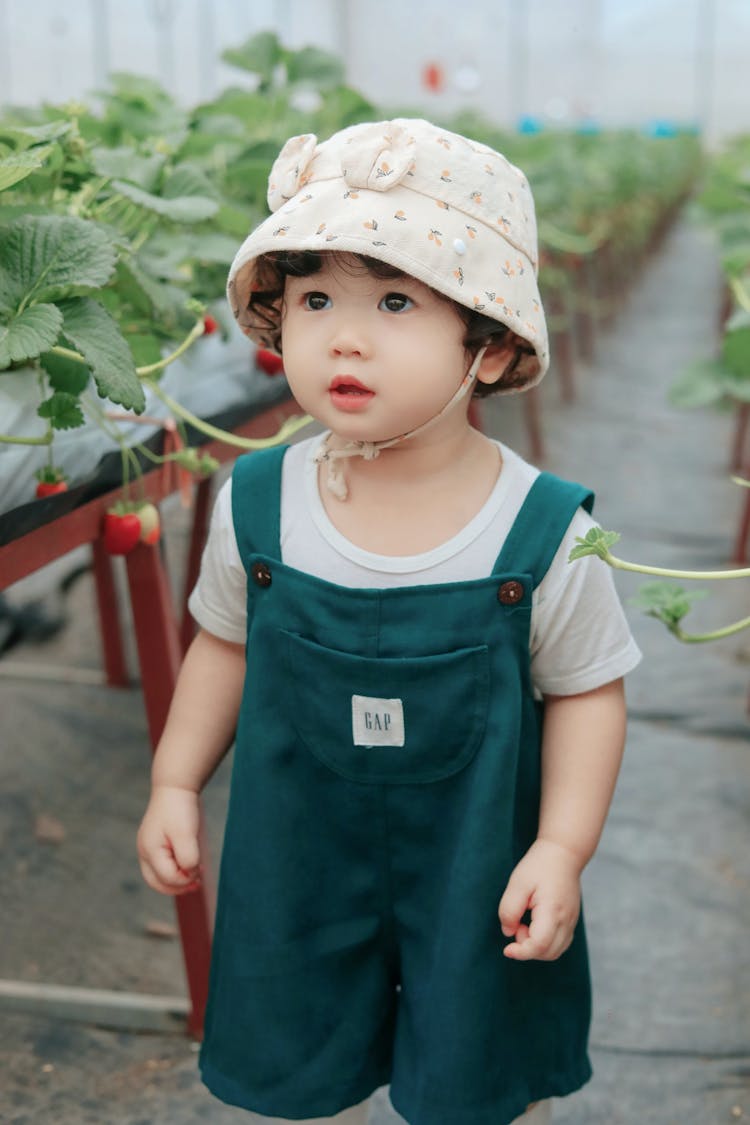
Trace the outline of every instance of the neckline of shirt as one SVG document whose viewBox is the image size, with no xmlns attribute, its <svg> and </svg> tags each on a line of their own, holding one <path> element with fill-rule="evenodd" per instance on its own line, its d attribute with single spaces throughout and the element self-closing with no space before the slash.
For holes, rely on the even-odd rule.
<svg viewBox="0 0 750 1125">
<path fill-rule="evenodd" d="M 452 558 L 473 543 L 491 523 L 507 499 L 511 484 L 515 454 L 498 440 L 494 442 L 500 451 L 502 459 L 501 469 L 491 493 L 479 511 L 456 535 L 428 551 L 414 555 L 401 556 L 383 555 L 368 551 L 351 542 L 334 525 L 327 514 L 320 495 L 318 483 L 318 466 L 313 459 L 326 435 L 319 440 L 310 442 L 305 460 L 305 493 L 310 514 L 317 529 L 325 541 L 340 555 L 363 568 L 375 571 L 403 574 L 413 573 L 434 567 Z"/>
</svg>

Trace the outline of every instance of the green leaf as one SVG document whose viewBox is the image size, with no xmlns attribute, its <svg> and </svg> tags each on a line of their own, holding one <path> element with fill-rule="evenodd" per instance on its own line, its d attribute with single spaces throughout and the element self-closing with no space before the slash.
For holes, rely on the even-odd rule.
<svg viewBox="0 0 750 1125">
<path fill-rule="evenodd" d="M 0 122 L 0 138 L 9 140 L 18 151 L 24 150 L 43 143 L 61 139 L 72 130 L 72 122 L 65 120 L 57 120 L 45 124 L 34 126 L 25 126 L 16 124 Z"/>
<path fill-rule="evenodd" d="M 199 262 L 210 262 L 228 266 L 232 262 L 237 250 L 237 240 L 219 232 L 207 231 L 203 233 L 190 233 L 185 239 L 188 257 Z"/>
<path fill-rule="evenodd" d="M 198 196 L 182 196 L 174 198 L 166 198 L 152 194 L 122 180 L 114 180 L 112 186 L 117 192 L 142 207 L 174 222 L 189 223 L 202 221 L 212 216 L 218 211 L 219 205 L 215 199 Z"/>
<path fill-rule="evenodd" d="M 725 394 L 729 399 L 741 402 L 750 402 L 750 371 L 741 375 L 727 374 L 724 383 Z"/>
<path fill-rule="evenodd" d="M 637 595 L 628 600 L 630 604 L 662 622 L 673 631 L 690 610 L 694 602 L 706 597 L 707 591 L 699 589 L 686 590 L 682 587 L 666 582 L 652 582 L 642 586 Z"/>
<path fill-rule="evenodd" d="M 130 276 L 125 294 L 140 311 L 145 311 L 147 306 L 151 314 L 156 313 L 161 320 L 167 319 L 174 321 L 184 307 L 185 293 L 175 286 L 167 283 L 160 278 L 177 276 L 177 273 L 160 273 L 158 268 L 160 259 L 147 254 L 145 248 L 137 260 L 132 258 L 121 263 L 124 275 Z M 180 260 L 185 255 L 180 254 Z"/>
<path fill-rule="evenodd" d="M 724 325 L 725 331 L 731 332 L 741 328 L 750 328 L 750 312 L 742 308 L 736 308 Z"/>
<path fill-rule="evenodd" d="M 63 392 L 76 396 L 80 394 L 88 385 L 91 374 L 89 368 L 82 362 L 51 352 L 43 352 L 39 358 L 40 364 L 47 374 L 49 383 L 53 390 Z"/>
<path fill-rule="evenodd" d="M 568 557 L 568 563 L 590 555 L 595 555 L 605 560 L 611 548 L 620 538 L 620 534 L 612 531 L 606 531 L 598 527 L 594 527 L 589 530 L 584 538 L 576 537 L 577 546 L 572 549 Z"/>
<path fill-rule="evenodd" d="M 732 374 L 741 377 L 750 376 L 750 326 L 746 325 L 727 332 L 724 337 L 722 351 L 722 357 L 725 365 Z"/>
<path fill-rule="evenodd" d="M 85 419 L 78 400 L 76 396 L 63 392 L 56 392 L 41 404 L 38 409 L 39 416 L 49 420 L 54 429 L 61 430 L 76 428 L 84 424 Z"/>
<path fill-rule="evenodd" d="M 34 215 L 18 219 L 0 229 L 0 307 L 16 307 L 22 303 L 63 296 L 82 288 L 99 288 L 108 281 L 115 267 L 115 250 L 107 234 L 93 223 L 72 216 Z"/>
<path fill-rule="evenodd" d="M 161 361 L 163 354 L 163 342 L 153 335 L 141 331 L 141 333 L 128 333 L 126 339 L 137 366 L 148 366 Z"/>
<path fill-rule="evenodd" d="M 29 307 L 11 318 L 8 324 L 0 326 L 0 369 L 4 369 L 14 363 L 36 358 L 57 341 L 62 323 L 62 316 L 56 305 L 42 304 Z"/>
<path fill-rule="evenodd" d="M 31 173 L 42 166 L 52 151 L 52 146 L 39 146 L 17 154 L 6 157 L 0 160 L 0 191 L 5 190 L 28 177 Z"/>
<path fill-rule="evenodd" d="M 315 115 L 315 123 L 312 131 L 321 136 L 327 136 L 336 131 L 350 125 L 376 119 L 377 108 L 359 92 L 344 84 L 323 92 L 323 104 Z"/>
<path fill-rule="evenodd" d="M 742 275 L 750 265 L 750 241 L 733 243 L 728 250 L 722 254 L 721 261 L 722 269 L 727 276 L 732 277 L 737 277 Z"/>
<path fill-rule="evenodd" d="M 343 64 L 336 56 L 318 47 L 309 46 L 300 50 L 288 53 L 286 59 L 287 77 L 290 84 L 304 82 L 312 84 L 319 89 L 332 88 L 342 84 L 345 76 Z"/>
<path fill-rule="evenodd" d="M 166 155 L 159 153 L 148 156 L 139 155 L 132 147 L 118 147 L 109 149 L 100 147 L 93 150 L 92 159 L 94 169 L 98 175 L 113 179 L 122 179 L 135 184 L 147 191 L 151 191 L 157 186 L 160 174 L 166 161 Z"/>
<path fill-rule="evenodd" d="M 132 355 L 113 317 L 99 304 L 90 298 L 74 298 L 60 303 L 60 307 L 63 317 L 63 332 L 85 359 L 90 368 L 100 396 L 139 413 L 145 408 L 145 396 L 135 369 Z"/>
<path fill-rule="evenodd" d="M 684 372 L 669 389 L 668 400 L 674 406 L 687 408 L 700 407 L 717 403 L 724 395 L 724 383 L 727 372 L 721 361 L 709 359 L 710 360 L 697 360 L 691 363 Z"/>
<path fill-rule="evenodd" d="M 274 32 L 268 31 L 253 36 L 238 48 L 229 48 L 224 50 L 221 55 L 222 60 L 231 65 L 255 74 L 259 75 L 264 82 L 269 82 L 276 67 L 283 61 L 284 53 L 278 38 Z"/>
<path fill-rule="evenodd" d="M 216 189 L 204 171 L 196 164 L 189 162 L 184 162 L 175 166 L 164 181 L 162 192 L 164 198 L 173 199 L 181 197 L 203 197 L 209 199 L 217 199 L 218 197 Z"/>
</svg>

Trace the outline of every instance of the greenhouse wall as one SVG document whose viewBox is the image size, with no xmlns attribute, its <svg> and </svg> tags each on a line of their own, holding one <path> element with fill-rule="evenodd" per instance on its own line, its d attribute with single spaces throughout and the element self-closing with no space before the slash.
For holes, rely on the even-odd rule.
<svg viewBox="0 0 750 1125">
<path fill-rule="evenodd" d="M 63 6 L 55 0 L 0 0 L 0 103 L 25 104 L 79 98 L 104 85 L 110 70 L 131 71 L 156 77 L 185 104 L 207 99 L 238 76 L 220 61 L 221 49 L 237 45 L 259 30 L 275 29 L 288 47 L 318 44 L 345 57 L 349 82 L 380 105 L 437 116 L 460 109 L 476 109 L 502 125 L 522 124 L 524 128 L 622 126 L 643 128 L 698 127 L 711 144 L 749 127 L 750 103 L 745 75 L 750 49 L 750 3 L 746 0 L 464 0 L 221 0 L 72 0 Z"/>
</svg>

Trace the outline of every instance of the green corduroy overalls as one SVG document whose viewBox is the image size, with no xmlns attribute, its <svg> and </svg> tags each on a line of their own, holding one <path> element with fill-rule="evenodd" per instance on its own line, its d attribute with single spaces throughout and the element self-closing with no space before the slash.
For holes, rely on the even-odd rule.
<svg viewBox="0 0 750 1125">
<path fill-rule="evenodd" d="M 539 810 L 541 706 L 534 699 L 530 678 L 529 630 L 532 590 L 542 580 L 579 503 L 591 507 L 592 493 L 544 473 L 535 482 L 488 578 L 426 586 L 373 589 L 343 588 L 282 564 L 279 539 L 282 448 L 239 458 L 233 474 L 233 515 L 239 550 L 248 575 L 247 675 L 238 729 L 222 863 L 205 1037 L 201 1055 L 202 1078 L 217 1097 L 263 1114 L 292 1119 L 329 1116 L 364 1099 L 377 1087 L 390 1082 L 392 1102 L 410 1125 L 507 1125 L 533 1101 L 568 1094 L 588 1080 L 589 972 L 582 918 L 570 949 L 554 963 L 505 959 L 497 909 L 512 869 L 535 839 Z"/>
</svg>

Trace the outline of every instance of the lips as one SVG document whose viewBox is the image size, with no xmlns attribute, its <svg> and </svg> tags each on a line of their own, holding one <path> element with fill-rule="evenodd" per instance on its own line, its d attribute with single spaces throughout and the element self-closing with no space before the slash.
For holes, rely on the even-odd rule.
<svg viewBox="0 0 750 1125">
<path fill-rule="evenodd" d="M 343 375 L 334 377 L 329 386 L 329 391 L 345 394 L 360 395 L 362 394 L 371 395 L 375 393 L 353 376 Z"/>
<path fill-rule="evenodd" d="M 333 378 L 329 385 L 329 397 L 334 406 L 345 412 L 353 412 L 364 409 L 375 396 L 375 392 L 353 376 L 347 375 L 341 375 Z"/>
</svg>

